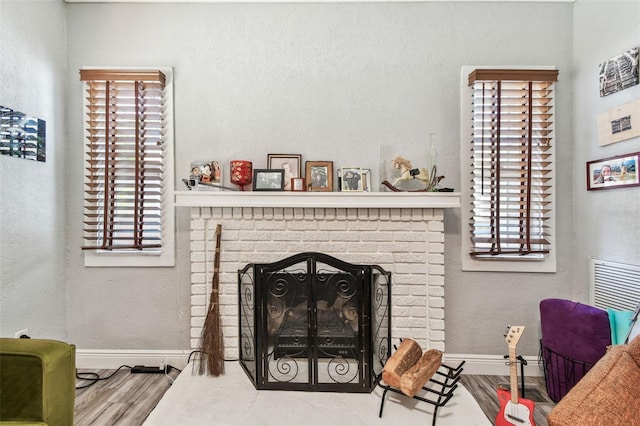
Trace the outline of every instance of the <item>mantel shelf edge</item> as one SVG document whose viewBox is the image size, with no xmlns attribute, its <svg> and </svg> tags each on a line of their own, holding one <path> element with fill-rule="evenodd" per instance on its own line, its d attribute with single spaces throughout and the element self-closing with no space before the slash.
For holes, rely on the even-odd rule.
<svg viewBox="0 0 640 426">
<path fill-rule="evenodd" d="M 460 193 L 454 192 L 303 192 L 214 191 L 194 190 L 192 191 L 174 191 L 175 206 L 184 207 L 241 207 L 322 208 L 460 208 Z"/>
</svg>

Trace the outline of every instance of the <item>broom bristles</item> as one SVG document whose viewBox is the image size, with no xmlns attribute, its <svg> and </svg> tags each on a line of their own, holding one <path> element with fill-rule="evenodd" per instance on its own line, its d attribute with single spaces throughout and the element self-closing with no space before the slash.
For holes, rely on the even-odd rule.
<svg viewBox="0 0 640 426">
<path fill-rule="evenodd" d="M 208 375 L 218 376 L 224 373 L 224 362 L 223 333 L 218 304 L 212 301 L 211 306 L 207 313 L 202 331 L 202 338 L 201 351 L 205 354 L 200 359 L 199 375 L 203 375 L 206 369 Z M 212 293 L 212 300 L 214 296 Z"/>
</svg>

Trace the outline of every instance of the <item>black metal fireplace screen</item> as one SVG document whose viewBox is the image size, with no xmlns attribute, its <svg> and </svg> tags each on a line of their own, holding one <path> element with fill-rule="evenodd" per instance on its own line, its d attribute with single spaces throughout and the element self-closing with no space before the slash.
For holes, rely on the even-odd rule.
<svg viewBox="0 0 640 426">
<path fill-rule="evenodd" d="M 376 265 L 354 265 L 325 254 L 311 252 L 298 254 L 271 264 L 250 264 L 238 271 L 239 299 L 239 340 L 240 362 L 256 389 L 351 392 L 371 392 L 377 384 L 383 366 L 390 355 L 391 327 L 391 273 Z"/>
</svg>

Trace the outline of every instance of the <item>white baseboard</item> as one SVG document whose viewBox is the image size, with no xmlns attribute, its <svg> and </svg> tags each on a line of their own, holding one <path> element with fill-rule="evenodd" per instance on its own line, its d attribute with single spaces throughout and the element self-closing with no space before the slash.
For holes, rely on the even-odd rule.
<svg viewBox="0 0 640 426">
<path fill-rule="evenodd" d="M 507 359 L 502 356 L 496 355 L 460 354 L 444 354 L 443 361 L 449 366 L 454 367 L 464 360 L 463 374 L 482 375 L 504 375 L 509 376 L 510 370 Z M 524 376 L 543 376 L 544 372 L 542 366 L 539 362 L 538 357 L 533 356 L 529 357 L 523 357 L 527 363 L 524 369 Z M 520 365 L 517 366 L 517 374 L 520 375 L 521 373 Z"/>
<path fill-rule="evenodd" d="M 160 366 L 164 363 L 182 369 L 186 366 L 191 351 L 181 350 L 108 350 L 76 349 L 76 367 L 82 369 L 116 369 L 123 365 L 133 366 L 140 365 L 155 367 Z M 495 355 L 459 354 L 445 354 L 443 361 L 448 365 L 454 367 L 464 360 L 465 361 L 463 374 L 484 375 L 509 375 L 510 370 L 504 357 Z M 543 376 L 543 371 L 537 357 L 523 357 L 527 362 L 524 371 L 524 376 Z M 521 372 L 519 365 L 517 373 Z"/>
<path fill-rule="evenodd" d="M 116 369 L 123 365 L 127 365 L 131 367 L 138 365 L 154 367 L 159 367 L 162 365 L 170 365 L 179 369 L 183 369 L 187 364 L 191 351 L 179 350 L 108 350 L 76 349 L 76 367 L 80 369 Z"/>
</svg>

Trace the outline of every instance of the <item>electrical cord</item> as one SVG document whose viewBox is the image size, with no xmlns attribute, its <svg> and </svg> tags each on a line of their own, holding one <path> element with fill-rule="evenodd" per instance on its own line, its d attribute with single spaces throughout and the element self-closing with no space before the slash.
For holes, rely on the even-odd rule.
<svg viewBox="0 0 640 426">
<path fill-rule="evenodd" d="M 132 369 L 133 367 L 126 365 L 121 365 L 119 368 L 106 377 L 100 377 L 98 373 L 94 372 L 78 372 L 76 368 L 76 379 L 86 381 L 90 381 L 90 383 L 74 388 L 77 390 L 87 388 L 102 380 L 107 380 L 111 378 L 121 370 L 125 368 Z M 168 364 L 164 366 L 163 374 L 168 378 L 171 385 L 176 380 L 169 375 L 172 370 L 176 370 L 179 374 L 183 370 Z M 191 362 L 192 357 L 197 354 L 206 354 L 206 352 L 198 350 L 193 350 L 189 355 L 187 363 Z M 234 361 L 238 361 L 238 359 L 225 359 L 224 362 Z"/>
<path fill-rule="evenodd" d="M 125 368 L 131 369 L 133 367 L 126 365 L 121 365 L 119 368 L 109 375 L 105 377 L 100 377 L 98 373 L 92 372 L 78 372 L 76 368 L 76 378 L 80 380 L 91 381 L 91 383 L 81 386 L 75 388 L 76 390 L 81 389 L 87 388 L 93 385 L 99 381 L 106 380 L 110 379 L 112 377 L 122 369 Z M 80 375 L 89 375 L 89 377 L 83 377 Z"/>
<path fill-rule="evenodd" d="M 206 352 L 198 350 L 193 350 L 189 355 L 187 363 L 191 362 L 191 358 L 196 354 L 206 354 Z"/>
</svg>

